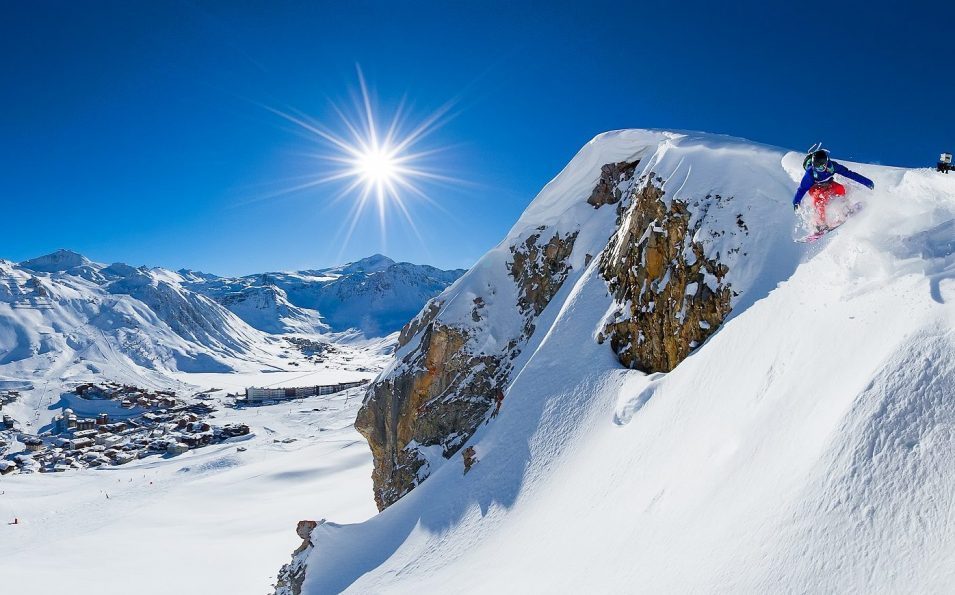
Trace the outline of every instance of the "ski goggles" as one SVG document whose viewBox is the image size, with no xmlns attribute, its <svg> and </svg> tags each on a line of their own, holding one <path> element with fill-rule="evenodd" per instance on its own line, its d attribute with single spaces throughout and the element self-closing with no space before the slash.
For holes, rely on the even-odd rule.
<svg viewBox="0 0 955 595">
<path fill-rule="evenodd" d="M 816 171 L 821 173 L 826 171 L 829 165 L 830 164 L 826 163 L 821 165 L 815 166 L 813 166 L 815 170 Z"/>
</svg>

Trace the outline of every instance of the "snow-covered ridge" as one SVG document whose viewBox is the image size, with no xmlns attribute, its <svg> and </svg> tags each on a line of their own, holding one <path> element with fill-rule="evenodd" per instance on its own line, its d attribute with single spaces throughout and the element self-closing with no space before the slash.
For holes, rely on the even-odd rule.
<svg viewBox="0 0 955 595">
<path fill-rule="evenodd" d="M 128 378 L 151 371 L 158 374 L 174 371 L 225 371 L 235 368 L 239 362 L 266 359 L 264 350 L 268 344 L 267 338 L 211 299 L 186 289 L 160 271 L 117 264 L 106 266 L 92 262 L 78 254 L 61 250 L 51 255 L 16 264 L 10 264 L 0 269 L 0 367 L 15 377 L 34 378 L 53 368 L 94 375 L 107 367 Z"/>
<path fill-rule="evenodd" d="M 134 267 L 120 263 L 105 266 L 67 249 L 20 263 L 0 261 L 0 370 L 16 377 L 39 378 L 48 372 L 93 377 L 106 369 L 118 380 L 175 372 L 221 372 L 252 367 L 275 360 L 283 346 L 273 334 L 301 333 L 311 335 L 339 331 L 326 337 L 330 341 L 382 337 L 405 322 L 428 300 L 462 273 L 395 262 L 380 256 L 329 269 L 304 273 L 273 273 L 233 279 L 189 271 L 175 272 L 160 268 Z M 303 296 L 310 300 L 305 308 L 291 302 Z M 315 307 L 327 308 L 331 325 Z M 291 300 L 282 285 L 294 293 Z"/>
<path fill-rule="evenodd" d="M 302 592 L 415 592 L 454 588 L 463 591 L 616 592 L 639 588 L 648 592 L 950 592 L 955 586 L 955 431 L 955 298 L 951 231 L 955 225 L 955 179 L 934 172 L 845 163 L 876 182 L 874 193 L 848 183 L 850 199 L 863 201 L 867 208 L 821 244 L 807 247 L 792 243 L 792 193 L 801 175 L 801 154 L 723 136 L 628 129 L 598 136 L 539 194 L 505 238 L 454 285 L 432 301 L 403 335 L 402 347 L 366 401 L 366 409 L 380 401 L 399 417 L 394 428 L 358 418 L 371 442 L 378 431 L 390 438 L 377 442 L 422 465 L 387 469 L 398 485 L 419 484 L 376 517 L 359 525 L 322 524 L 312 531 Z M 625 238 L 616 235 L 632 217 L 630 199 L 597 208 L 587 203 L 607 164 L 639 161 L 627 191 L 658 187 L 671 214 L 676 201 L 686 206 L 692 245 L 727 268 L 721 278 L 731 290 L 731 310 L 719 328 L 667 375 L 626 370 L 609 344 L 598 340 L 610 322 L 631 308 L 609 292 L 603 252 L 615 236 L 615 247 L 640 247 L 659 231 L 653 221 Z M 519 304 L 528 290 L 510 273 L 522 246 L 532 256 L 554 237 L 572 241 L 568 273 L 538 315 L 528 318 Z M 448 348 L 455 358 L 501 357 L 507 368 L 503 402 L 466 390 L 490 379 L 479 374 L 436 387 Z M 446 449 L 458 429 L 453 415 L 428 412 L 453 406 L 461 394 L 463 403 L 483 402 L 489 414 L 465 439 Z M 682 303 L 653 303 L 653 308 L 669 309 L 675 319 Z M 418 442 L 416 431 L 429 432 L 435 443 Z M 463 448 L 476 463 L 465 473 Z M 674 277 L 651 276 L 658 289 Z"/>
</svg>

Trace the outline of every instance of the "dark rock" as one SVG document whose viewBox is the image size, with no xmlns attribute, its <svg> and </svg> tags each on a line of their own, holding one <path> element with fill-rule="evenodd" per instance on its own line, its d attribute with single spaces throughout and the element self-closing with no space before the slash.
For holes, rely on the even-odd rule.
<svg viewBox="0 0 955 595">
<path fill-rule="evenodd" d="M 475 450 L 473 446 L 469 446 L 462 451 L 464 470 L 464 474 L 467 474 L 473 466 L 478 461 Z"/>
<path fill-rule="evenodd" d="M 359 412 L 355 426 L 367 439 L 374 458 L 373 480 L 376 504 L 382 510 L 403 496 L 420 482 L 428 474 L 427 461 L 418 448 L 440 445 L 443 457 L 448 458 L 458 451 L 483 421 L 494 403 L 494 394 L 506 383 L 507 374 L 503 356 L 472 354 L 466 347 L 468 337 L 463 329 L 432 321 L 423 331 L 418 346 L 402 359 L 402 372 L 376 383 L 371 387 Z"/>
<path fill-rule="evenodd" d="M 623 195 L 622 183 L 630 180 L 633 176 L 636 166 L 640 164 L 639 160 L 632 162 L 623 162 L 612 164 L 606 164 L 601 167 L 601 173 L 597 184 L 587 201 L 596 208 L 608 204 L 614 204 L 620 201 Z"/>
<path fill-rule="evenodd" d="M 652 175 L 642 186 L 632 191 L 632 201 L 627 208 L 621 209 L 620 226 L 602 255 L 600 269 L 612 295 L 620 306 L 615 320 L 607 323 L 600 338 L 609 337 L 611 346 L 624 366 L 650 372 L 666 372 L 671 370 L 718 328 L 730 311 L 732 290 L 723 280 L 729 270 L 715 258 L 706 258 L 702 244 L 693 240 L 705 217 L 705 212 L 694 219 L 685 201 L 663 201 L 664 191 L 652 181 Z"/>
<path fill-rule="evenodd" d="M 278 574 L 276 583 L 274 587 L 274 595 L 301 595 L 303 585 L 306 575 L 308 557 L 314 547 L 310 536 L 316 527 L 324 523 L 324 519 L 318 522 L 307 520 L 299 521 L 296 528 L 297 535 L 303 539 L 302 543 L 293 553 L 291 562 L 282 566 Z"/>
</svg>

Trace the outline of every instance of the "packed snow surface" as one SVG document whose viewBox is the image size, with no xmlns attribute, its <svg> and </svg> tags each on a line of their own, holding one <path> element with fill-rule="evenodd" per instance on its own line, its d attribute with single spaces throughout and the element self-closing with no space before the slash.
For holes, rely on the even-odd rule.
<svg viewBox="0 0 955 595">
<path fill-rule="evenodd" d="M 369 521 L 328 523 L 315 529 L 304 593 L 455 592 L 844 592 L 951 593 L 955 587 L 955 256 L 955 178 L 931 172 L 843 162 L 876 182 L 875 192 L 850 184 L 849 196 L 867 207 L 833 234 L 811 247 L 792 244 L 792 193 L 801 175 L 801 154 L 715 135 L 634 130 L 598 136 L 539 194 L 504 241 L 443 295 L 442 320 L 466 322 L 468 288 L 507 282 L 495 264 L 513 240 L 564 221 L 579 222 L 571 275 L 537 321 L 537 330 L 518 361 L 501 412 L 471 439 L 478 462 L 465 476 L 460 452 L 408 495 Z M 598 255 L 614 228 L 613 206 L 595 210 L 585 202 L 604 164 L 641 158 L 639 172 L 659 176 L 670 198 L 693 198 L 709 192 L 733 195 L 755 233 L 749 257 L 729 273 L 745 295 L 721 329 L 671 373 L 649 375 L 622 369 L 608 346 L 593 340 L 612 302 L 595 260 L 585 267 L 584 254 Z M 488 341 L 507 336 L 516 319 L 504 317 L 484 331 Z"/>
</svg>

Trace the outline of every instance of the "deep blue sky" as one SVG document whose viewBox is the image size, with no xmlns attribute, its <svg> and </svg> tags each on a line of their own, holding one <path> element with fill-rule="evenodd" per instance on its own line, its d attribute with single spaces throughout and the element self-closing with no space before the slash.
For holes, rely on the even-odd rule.
<svg viewBox="0 0 955 595">
<path fill-rule="evenodd" d="M 842 158 L 908 166 L 933 165 L 940 151 L 955 149 L 954 60 L 951 43 L 955 12 L 953 3 L 833 3 L 633 2 L 332 2 L 76 1 L 6 3 L 0 23 L 0 195 L 3 211 L 0 257 L 17 261 L 67 246 L 100 261 L 191 268 L 226 274 L 324 266 L 382 251 L 397 259 L 464 268 L 499 241 L 537 191 L 597 132 L 627 127 L 664 127 L 725 133 L 801 150 L 820 138 Z M 427 187 L 428 194 L 451 215 L 410 196 L 407 203 L 422 232 L 422 243 L 392 210 L 384 244 L 373 214 L 360 221 L 347 245 L 340 234 L 350 204 L 329 204 L 335 185 L 262 200 L 300 175 L 318 175 L 326 165 L 307 156 L 319 146 L 262 106 L 298 110 L 330 126 L 336 121 L 329 101 L 346 105 L 356 85 L 355 64 L 360 64 L 384 114 L 392 113 L 404 95 L 418 118 L 456 99 L 455 116 L 418 147 L 446 149 L 427 165 L 467 183 Z"/>
</svg>

